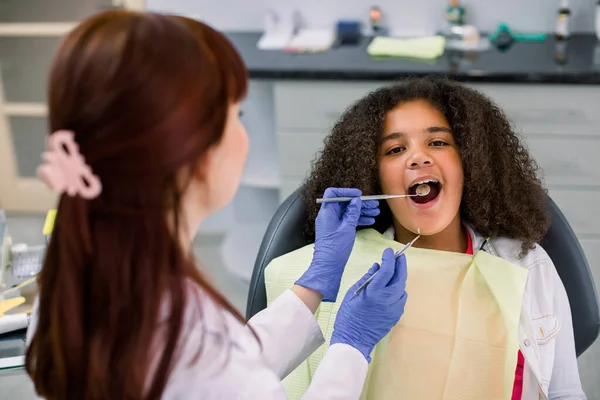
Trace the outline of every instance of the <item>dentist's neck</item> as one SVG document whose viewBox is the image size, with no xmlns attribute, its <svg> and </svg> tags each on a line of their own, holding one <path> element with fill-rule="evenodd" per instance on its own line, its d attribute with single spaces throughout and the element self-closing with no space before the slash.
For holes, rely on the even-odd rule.
<svg viewBox="0 0 600 400">
<path fill-rule="evenodd" d="M 468 244 L 467 234 L 461 222 L 459 214 L 445 230 L 433 235 L 422 235 L 413 245 L 414 247 L 464 253 L 466 252 Z M 395 240 L 401 243 L 407 243 L 418 235 L 406 229 L 398 222 L 394 220 L 395 236 Z"/>
<path fill-rule="evenodd" d="M 197 190 L 196 186 L 190 185 L 187 192 L 182 197 L 179 222 L 180 224 L 178 233 L 181 249 L 186 253 L 192 253 L 192 242 L 193 242 L 199 227 L 210 214 L 208 207 L 203 204 L 199 199 L 203 198 L 195 192 Z M 171 215 L 169 223 L 173 226 L 173 219 Z"/>
</svg>

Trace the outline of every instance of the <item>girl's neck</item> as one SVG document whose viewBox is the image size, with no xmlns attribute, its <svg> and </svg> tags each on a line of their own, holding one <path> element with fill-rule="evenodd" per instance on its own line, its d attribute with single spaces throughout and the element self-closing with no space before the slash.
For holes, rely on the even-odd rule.
<svg viewBox="0 0 600 400">
<path fill-rule="evenodd" d="M 467 251 L 468 243 L 467 233 L 462 225 L 459 214 L 457 215 L 447 228 L 436 234 L 432 235 L 422 236 L 414 243 L 413 247 L 464 253 Z M 395 235 L 395 240 L 401 243 L 407 243 L 413 239 L 417 235 L 402 226 L 398 221 L 394 221 Z"/>
</svg>

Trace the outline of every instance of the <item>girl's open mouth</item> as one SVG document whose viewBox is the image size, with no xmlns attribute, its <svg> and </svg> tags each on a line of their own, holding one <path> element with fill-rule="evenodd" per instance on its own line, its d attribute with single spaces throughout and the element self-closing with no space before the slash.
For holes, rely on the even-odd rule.
<svg viewBox="0 0 600 400">
<path fill-rule="evenodd" d="M 409 194 L 413 195 L 417 194 L 428 193 L 424 195 L 410 197 L 410 200 L 417 204 L 425 204 L 430 202 L 434 200 L 439 196 L 441 189 L 441 184 L 437 181 L 433 179 L 428 179 L 423 181 L 417 182 L 409 187 Z"/>
</svg>

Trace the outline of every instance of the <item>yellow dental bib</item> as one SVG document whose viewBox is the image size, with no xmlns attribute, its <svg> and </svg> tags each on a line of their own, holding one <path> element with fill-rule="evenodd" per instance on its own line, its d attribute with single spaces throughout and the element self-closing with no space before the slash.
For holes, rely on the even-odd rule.
<svg viewBox="0 0 600 400">
<path fill-rule="evenodd" d="M 427 400 L 431 399 L 458 400 L 482 400 L 511 399 L 518 349 L 518 324 L 528 270 L 479 250 L 475 256 L 427 249 L 410 248 L 406 253 L 408 269 L 407 291 L 408 297 L 405 312 L 400 321 L 375 348 L 361 400 Z M 337 312 L 348 288 L 364 275 L 374 262 L 380 262 L 383 250 L 388 247 L 398 250 L 403 245 L 389 239 L 373 229 L 358 231 L 353 250 L 343 276 L 337 303 L 322 303 L 315 315 L 327 341 L 282 382 L 290 399 L 299 399 L 310 383 L 312 377 L 329 344 Z M 270 263 L 265 272 L 268 305 L 293 284 L 310 265 L 313 249 L 311 245 L 277 258 Z"/>
</svg>

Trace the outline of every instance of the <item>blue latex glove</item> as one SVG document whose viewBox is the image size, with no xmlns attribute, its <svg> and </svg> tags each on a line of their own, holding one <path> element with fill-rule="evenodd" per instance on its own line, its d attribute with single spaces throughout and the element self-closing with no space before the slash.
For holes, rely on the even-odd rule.
<svg viewBox="0 0 600 400">
<path fill-rule="evenodd" d="M 374 217 L 379 214 L 379 204 L 377 200 L 363 201 L 359 198 L 363 193 L 358 189 L 346 188 L 327 188 L 324 194 L 324 198 L 341 197 L 356 197 L 349 202 L 343 202 L 323 203 L 315 221 L 315 247 L 312 262 L 308 269 L 299 279 L 296 284 L 316 291 L 322 294 L 324 302 L 336 302 L 343 272 L 353 247 L 355 240 L 357 226 L 365 226 L 372 225 L 375 221 Z"/>
<path fill-rule="evenodd" d="M 359 350 L 370 363 L 371 360 L 370 354 L 377 343 L 386 336 L 397 323 L 404 312 L 407 296 L 405 291 L 407 275 L 406 259 L 403 253 L 399 258 L 395 258 L 393 249 L 387 249 L 383 252 L 381 267 L 376 262 L 365 276 L 349 289 L 339 309 L 334 325 L 334 329 L 330 343 L 345 343 Z M 380 271 L 367 286 L 355 296 L 354 291 L 378 270 Z"/>
</svg>

